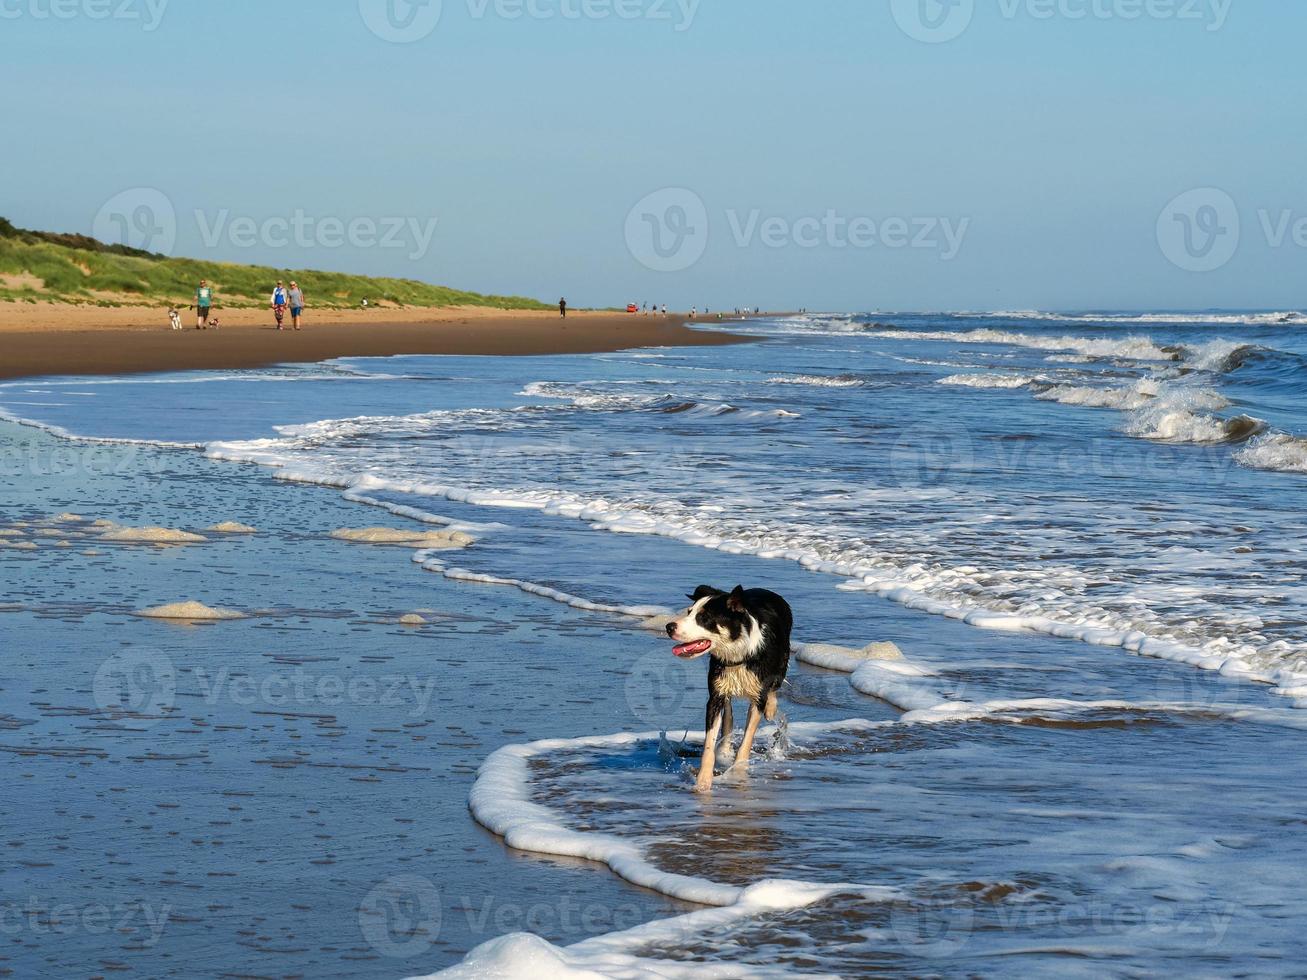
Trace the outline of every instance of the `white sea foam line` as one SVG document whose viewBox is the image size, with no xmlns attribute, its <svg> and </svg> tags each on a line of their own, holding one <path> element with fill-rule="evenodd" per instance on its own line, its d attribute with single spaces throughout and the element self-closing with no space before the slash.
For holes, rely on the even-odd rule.
<svg viewBox="0 0 1307 980">
<path fill-rule="evenodd" d="M 706 909 L 599 936 L 560 949 L 533 935 L 518 933 L 494 939 L 472 950 L 461 964 L 434 975 L 445 980 L 569 980 L 696 980 L 700 978 L 736 980 L 743 975 L 738 964 L 673 961 L 634 956 L 630 951 L 654 945 L 673 946 L 690 938 L 718 932 L 737 922 L 775 911 L 785 911 L 809 905 L 845 890 L 819 887 L 806 891 L 793 881 L 780 890 L 765 882 L 745 889 L 739 901 L 730 907 Z M 781 977 L 827 977 L 823 974 L 798 974 L 780 967 L 766 968 L 750 964 L 747 975 L 752 978 Z M 862 896 L 869 901 L 892 901 L 897 895 L 888 889 L 862 889 Z"/>
<path fill-rule="evenodd" d="M 755 546 L 714 534 L 655 521 L 640 515 L 610 509 L 607 504 L 470 489 L 436 484 L 423 484 L 369 477 L 372 486 L 394 492 L 445 498 L 474 505 L 529 509 L 585 521 L 598 530 L 658 536 L 728 553 L 794 561 L 810 571 L 847 578 L 838 588 L 848 591 L 866 591 L 914 609 L 988 629 L 1038 633 L 1108 647 L 1118 647 L 1143 656 L 1170 661 L 1270 685 L 1280 690 L 1307 686 L 1307 676 L 1286 669 L 1258 670 L 1243 657 L 1224 650 L 1205 650 L 1173 640 L 1151 637 L 1139 630 L 1119 629 L 989 609 L 972 603 L 950 603 L 930 597 L 918 589 L 875 568 L 829 560 L 798 549 Z M 349 489 L 359 478 L 344 478 L 311 470 L 293 470 L 274 454 L 261 451 L 268 444 L 284 449 L 279 440 L 257 440 L 250 443 L 210 444 L 208 454 L 213 458 L 259 463 L 276 468 L 281 479 Z"/>
<path fill-rule="evenodd" d="M 1031 713 L 1048 713 L 1075 714 L 1096 711 L 1156 712 L 1183 717 L 1212 718 L 1307 731 L 1307 717 L 1300 711 L 1289 709 L 1282 710 L 1231 705 L 1200 705 L 1169 702 L 1137 702 L 1118 700 L 1083 701 L 1049 698 L 1033 698 L 980 702 L 949 702 L 907 712 L 897 720 L 901 723 L 934 725 L 988 719 L 1003 721 L 1019 721 Z"/>
<path fill-rule="evenodd" d="M 417 377 L 392 375 L 382 373 L 370 374 L 330 361 L 320 362 L 333 365 L 332 370 L 317 373 L 294 370 L 293 366 L 283 367 L 284 374 L 273 373 L 272 369 L 251 369 L 251 373 L 227 373 L 205 372 L 190 376 L 174 377 L 142 376 L 63 378 L 41 378 L 7 382 L 0 382 L 0 389 L 37 385 L 42 388 L 141 385 L 179 385 L 226 382 L 277 382 L 326 381 L 425 380 Z"/>
<path fill-rule="evenodd" d="M 1073 323 L 1096 324 L 1100 323 L 1181 324 L 1212 324 L 1257 325 L 1271 324 L 1302 319 L 1305 314 L 1295 311 L 1231 314 L 1159 313 L 1138 314 L 1126 313 L 1079 314 L 1027 310 L 1023 311 L 937 311 L 937 315 L 992 319 L 1035 319 Z"/>
<path fill-rule="evenodd" d="M 953 375 L 937 380 L 937 384 L 948 386 L 988 389 L 1017 389 L 1026 387 L 1040 379 L 1027 375 L 1009 375 L 989 373 L 977 373 L 975 374 L 961 374 Z"/>
<path fill-rule="evenodd" d="M 848 674 L 850 685 L 860 693 L 882 700 L 907 713 L 904 718 L 915 720 L 926 717 L 921 712 L 933 712 L 958 720 L 1000 711 L 1053 707 L 1070 710 L 1077 708 L 1154 709 L 1180 713 L 1214 711 L 1234 720 L 1252 720 L 1284 727 L 1307 728 L 1307 718 L 1297 719 L 1295 711 L 1285 714 L 1272 709 L 1242 708 L 1218 705 L 1198 707 L 1167 703 L 1111 701 L 1088 702 L 1048 699 L 992 701 L 981 704 L 953 699 L 921 681 L 938 675 L 933 669 L 904 660 L 869 659 L 863 651 L 831 644 L 795 642 L 793 649 L 795 659 L 813 666 Z M 582 610 L 606 613 L 648 621 L 674 615 L 668 608 L 652 605 L 618 605 L 597 603 L 551 587 L 518 579 L 499 577 L 448 566 L 433 551 L 419 551 L 413 559 L 425 569 L 459 581 L 510 587 Z M 1277 692 L 1294 700 L 1295 708 L 1307 707 L 1307 685 L 1283 685 Z M 987 628 L 1007 629 L 1021 626 L 991 625 Z M 1222 670 L 1230 676 L 1245 676 L 1231 670 Z M 1141 651 L 1145 656 L 1158 657 L 1158 653 Z M 1007 622 L 1006 617 L 991 622 Z"/>
<path fill-rule="evenodd" d="M 413 507 L 391 502 L 368 496 L 358 486 L 342 492 L 343 499 L 386 510 L 396 516 L 408 518 L 422 523 L 475 534 L 493 530 L 504 529 L 508 526 L 498 522 L 462 522 Z"/>
<path fill-rule="evenodd" d="M 58 438 L 73 442 L 100 445 L 120 445 L 143 446 L 171 449 L 204 450 L 205 446 L 200 443 L 182 443 L 165 441 L 127 438 L 85 436 L 74 433 L 62 427 L 36 420 L 15 415 L 7 411 L 0 404 L 0 422 L 6 422 L 43 431 Z"/>
<path fill-rule="evenodd" d="M 1091 357 L 1105 357 L 1139 361 L 1180 362 L 1193 369 L 1221 373 L 1229 368 L 1236 353 L 1255 349 L 1256 345 L 1238 341 L 1216 339 L 1197 345 L 1184 345 L 1162 348 L 1149 336 L 1134 336 L 1122 338 L 1101 338 L 1068 336 L 1051 337 L 984 328 L 964 332 L 935 330 L 921 331 L 895 329 L 878 329 L 873 327 L 860 331 L 867 336 L 884 339 L 943 341 L 967 344 L 1005 345 L 1055 352 L 1072 352 Z"/>
<path fill-rule="evenodd" d="M 768 379 L 768 383 L 804 386 L 839 388 L 852 388 L 861 387 L 865 384 L 861 379 L 845 376 L 805 375 L 800 374 L 787 376 L 775 376 Z"/>
<path fill-rule="evenodd" d="M 530 760 L 544 755 L 590 749 L 628 749 L 640 743 L 662 741 L 666 733 L 647 732 L 548 740 L 503 747 L 486 759 L 468 798 L 473 818 L 513 847 L 543 854 L 581 858 L 604 864 L 624 880 L 686 902 L 717 907 L 590 939 L 561 950 L 537 938 L 519 934 L 493 940 L 472 951 L 462 965 L 439 975 L 447 977 L 515 976 L 527 964 L 532 976 L 572 976 L 563 969 L 621 969 L 601 974 L 614 977 L 731 976 L 735 973 L 681 973 L 681 966 L 630 956 L 629 950 L 704 933 L 737 920 L 775 911 L 803 907 L 837 894 L 859 894 L 870 901 L 891 901 L 904 895 L 899 889 L 863 884 L 765 880 L 750 886 L 735 886 L 663 871 L 651 864 L 640 847 L 612 835 L 573 831 L 562 824 L 549 808 L 530 801 Z M 834 732 L 864 733 L 904 725 L 939 725 L 986 719 L 1018 723 L 1031 713 L 1075 714 L 1104 710 L 1165 713 L 1202 717 L 1221 717 L 1307 730 L 1307 719 L 1295 712 L 1253 708 L 1208 708 L 1183 704 L 1116 701 L 1083 702 L 1060 699 L 1018 699 L 978 703 L 944 702 L 910 711 L 895 721 L 855 719 L 831 723 L 796 723 L 789 728 L 792 737 L 817 736 Z M 869 665 L 829 653 L 822 660 L 861 671 Z M 898 671 L 909 676 L 925 673 L 910 665 L 898 664 Z M 702 735 L 686 731 L 685 742 L 699 743 Z"/>
<path fill-rule="evenodd" d="M 440 559 L 431 557 L 428 552 L 420 552 L 414 555 L 414 561 L 421 565 L 425 570 L 440 574 L 451 580 L 490 585 L 513 587 L 525 592 L 555 601 L 580 610 L 607 613 L 638 619 L 647 619 L 660 616 L 669 617 L 674 613 L 665 607 L 655 605 L 639 606 L 615 605 L 595 602 L 543 585 L 522 580 L 495 576 L 447 566 Z"/>
<path fill-rule="evenodd" d="M 801 662 L 821 668 L 848 674 L 850 684 L 860 693 L 877 698 L 905 711 L 935 707 L 947 700 L 945 695 L 912 680 L 935 676 L 933 671 L 905 661 L 867 659 L 855 650 L 825 644 L 797 643 L 793 647 L 795 657 Z"/>
<path fill-rule="evenodd" d="M 714 908 L 583 941 L 563 952 L 526 936 L 503 937 L 476 949 L 463 964 L 443 976 L 486 976 L 486 966 L 498 960 L 501 966 L 519 963 L 524 955 L 538 966 L 541 955 L 553 960 L 556 967 L 588 961 L 592 967 L 616 954 L 671 938 L 698 935 L 731 922 L 773 911 L 800 908 L 837 894 L 859 894 L 871 901 L 888 901 L 901 896 L 900 890 L 882 886 L 847 883 L 822 883 L 769 879 L 743 887 L 662 871 L 648 860 L 642 848 L 612 835 L 574 831 L 562 824 L 550 809 L 530 800 L 530 760 L 547 754 L 590 749 L 628 749 L 638 744 L 663 740 L 665 733 L 648 732 L 549 740 L 502 747 L 485 760 L 469 796 L 469 807 L 477 822 L 499 836 L 511 847 L 543 854 L 587 859 L 605 865 L 622 879 L 679 900 Z M 892 723 L 855 719 L 836 723 L 802 723 L 791 726 L 790 733 L 797 736 L 874 730 Z M 684 964 L 685 973 L 662 974 L 662 962 L 623 957 L 616 965 L 644 972 L 608 976 L 700 976 L 694 964 Z M 723 972 L 705 975 L 738 976 L 738 967 L 722 967 Z M 703 735 L 686 731 L 685 741 L 700 742 Z M 531 976 L 552 975 L 532 971 Z"/>
</svg>

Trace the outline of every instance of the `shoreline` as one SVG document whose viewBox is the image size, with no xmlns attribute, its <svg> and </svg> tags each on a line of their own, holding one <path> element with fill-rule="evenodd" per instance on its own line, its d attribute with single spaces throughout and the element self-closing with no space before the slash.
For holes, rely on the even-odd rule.
<svg viewBox="0 0 1307 980">
<path fill-rule="evenodd" d="M 336 358 L 426 355 L 539 356 L 614 352 L 633 348 L 716 346 L 755 342 L 759 338 L 704 329 L 713 323 L 736 322 L 742 319 L 691 321 L 685 315 L 645 316 L 621 313 L 574 311 L 563 321 L 555 311 L 520 311 L 479 308 L 340 310 L 308 311 L 303 332 L 275 331 L 268 310 L 220 310 L 221 330 L 196 331 L 193 314 L 183 310 L 184 331 L 168 330 L 164 311 L 142 308 L 30 307 L 18 311 L 19 304 L 0 304 L 0 380 L 69 375 L 104 376 L 191 370 L 235 370 L 289 363 L 315 363 Z"/>
</svg>

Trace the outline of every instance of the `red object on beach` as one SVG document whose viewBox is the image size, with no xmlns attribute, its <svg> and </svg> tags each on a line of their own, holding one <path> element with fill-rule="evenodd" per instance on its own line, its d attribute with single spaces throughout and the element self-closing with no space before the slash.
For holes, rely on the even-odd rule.
<svg viewBox="0 0 1307 980">
<path fill-rule="evenodd" d="M 633 314 L 638 313 L 638 308 L 637 304 L 632 303 L 627 305 L 627 312 Z"/>
</svg>

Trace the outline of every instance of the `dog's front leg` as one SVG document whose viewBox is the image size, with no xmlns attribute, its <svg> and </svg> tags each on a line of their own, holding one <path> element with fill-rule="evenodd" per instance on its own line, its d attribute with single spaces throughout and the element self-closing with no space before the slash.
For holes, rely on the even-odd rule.
<svg viewBox="0 0 1307 980">
<path fill-rule="evenodd" d="M 721 729 L 719 735 L 717 751 L 719 760 L 724 766 L 728 767 L 734 763 L 734 757 L 731 752 L 734 725 L 733 724 L 733 706 L 730 699 L 724 699 Z"/>
<path fill-rule="evenodd" d="M 711 791 L 713 782 L 718 739 L 721 733 L 723 722 L 723 712 L 717 702 L 710 704 L 709 724 L 706 730 L 704 748 L 696 786 L 696 791 L 700 793 L 707 793 Z M 716 711 L 711 710 L 714 706 Z"/>
<path fill-rule="evenodd" d="M 746 726 L 742 741 L 732 769 L 733 773 L 742 774 L 749 770 L 754 738 L 763 717 L 763 711 L 757 703 L 751 703 Z"/>
</svg>

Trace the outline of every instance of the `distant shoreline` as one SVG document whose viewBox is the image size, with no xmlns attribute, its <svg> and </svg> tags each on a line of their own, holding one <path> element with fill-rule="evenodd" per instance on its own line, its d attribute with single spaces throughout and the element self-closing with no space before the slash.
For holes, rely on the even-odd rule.
<svg viewBox="0 0 1307 980">
<path fill-rule="evenodd" d="M 642 347 L 709 346 L 752 342 L 759 338 L 690 327 L 687 316 L 649 316 L 575 310 L 564 322 L 555 311 L 501 310 L 473 307 L 306 311 L 305 330 L 276 332 L 270 310 L 218 309 L 221 330 L 196 331 L 194 314 L 182 309 L 184 331 L 169 330 L 165 309 L 138 307 L 105 308 L 69 305 L 0 303 L 0 379 L 61 375 L 115 375 L 188 370 L 257 368 L 282 363 L 313 363 L 336 358 L 415 354 L 529 356 L 609 352 Z M 719 320 L 696 321 L 706 328 Z"/>
</svg>

